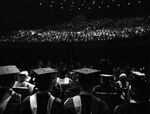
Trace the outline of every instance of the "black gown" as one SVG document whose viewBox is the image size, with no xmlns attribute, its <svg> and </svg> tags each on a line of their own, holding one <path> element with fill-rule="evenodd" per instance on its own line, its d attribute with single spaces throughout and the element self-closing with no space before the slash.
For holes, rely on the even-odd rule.
<svg viewBox="0 0 150 114">
<path fill-rule="evenodd" d="M 98 104 L 98 113 L 96 114 L 107 114 L 108 110 L 108 108 L 106 104 L 104 104 L 106 103 L 97 98 L 89 94 L 85 95 L 87 94 L 82 94 L 78 95 L 81 97 L 81 103 L 82 105 L 81 114 L 91 114 L 92 104 L 93 99 L 94 100 L 98 101 L 96 102 L 97 104 L 92 105 L 94 106 L 94 107 Z M 73 97 L 71 98 L 70 98 L 65 102 L 64 107 L 65 114 L 76 114 L 76 112 L 73 101 Z"/>
<path fill-rule="evenodd" d="M 47 114 L 47 108 L 48 100 L 50 96 L 50 95 L 45 93 L 39 94 L 37 92 L 37 114 Z M 55 99 L 54 101 L 50 112 L 52 113 L 50 114 L 61 114 L 62 112 L 62 106 L 60 100 L 55 98 Z M 30 105 L 30 97 L 27 97 L 24 101 L 22 105 L 21 112 L 21 114 L 32 114 L 31 108 Z"/>
<path fill-rule="evenodd" d="M 7 105 L 6 106 L 5 110 L 4 110 L 3 114 L 20 114 L 21 104 L 21 95 L 17 93 L 14 93 L 10 99 Z M 0 88 L 0 99 L 1 101 L 6 93 L 6 91 L 5 90 L 1 90 Z"/>
<path fill-rule="evenodd" d="M 144 102 L 146 103 L 126 103 L 116 107 L 115 112 L 114 110 L 114 114 L 150 114 L 150 103 L 148 102 Z"/>
</svg>

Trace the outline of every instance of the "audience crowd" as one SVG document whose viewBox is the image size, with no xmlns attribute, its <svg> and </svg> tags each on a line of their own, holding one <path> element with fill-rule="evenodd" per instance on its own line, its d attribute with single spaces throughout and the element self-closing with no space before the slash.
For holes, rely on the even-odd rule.
<svg viewBox="0 0 150 114">
<path fill-rule="evenodd" d="M 2 42 L 80 42 L 99 41 L 105 41 L 121 39 L 131 39 L 136 37 L 137 36 L 142 36 L 149 33 L 150 29 L 150 18 L 149 16 L 147 17 L 140 17 L 132 18 L 134 17 L 122 18 L 123 19 L 119 18 L 110 19 L 106 18 L 98 20 L 96 20 L 81 22 L 80 21 L 67 23 L 62 24 L 58 25 L 54 25 L 46 28 L 35 30 L 21 30 L 14 32 L 11 34 L 6 36 L 2 36 L 0 40 Z"/>
</svg>

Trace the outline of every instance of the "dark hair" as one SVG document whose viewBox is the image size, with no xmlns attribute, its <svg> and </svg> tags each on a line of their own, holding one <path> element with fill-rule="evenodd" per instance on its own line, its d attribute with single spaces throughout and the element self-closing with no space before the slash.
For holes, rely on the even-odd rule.
<svg viewBox="0 0 150 114">
<path fill-rule="evenodd" d="M 46 90 L 50 90 L 51 87 L 53 82 L 53 78 L 52 77 L 47 75 L 42 75 L 44 76 L 37 76 L 35 79 L 35 84 L 38 89 L 38 90 L 42 91 Z"/>
<path fill-rule="evenodd" d="M 149 88 L 147 83 L 143 81 L 139 80 L 134 80 L 131 84 L 131 89 L 129 91 L 129 95 L 131 98 L 132 99 L 140 101 L 147 101 L 149 98 Z"/>
<path fill-rule="evenodd" d="M 15 81 L 15 74 L 6 74 L 8 75 L 0 76 L 0 86 L 5 87 L 11 88 L 13 85 Z"/>
<path fill-rule="evenodd" d="M 67 75 L 67 70 L 60 70 L 59 73 L 59 77 L 61 78 L 65 78 L 66 73 Z"/>
<path fill-rule="evenodd" d="M 96 75 L 93 75 L 93 74 L 89 76 L 79 76 L 78 78 L 79 84 L 81 87 L 81 88 L 86 90 L 87 89 L 92 89 L 90 88 L 94 87 L 95 82 L 97 78 L 96 79 Z"/>
</svg>

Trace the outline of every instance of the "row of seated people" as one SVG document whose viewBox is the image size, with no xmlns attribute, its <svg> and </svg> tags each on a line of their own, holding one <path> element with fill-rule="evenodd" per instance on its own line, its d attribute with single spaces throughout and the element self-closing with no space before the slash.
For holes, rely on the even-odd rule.
<svg viewBox="0 0 150 114">
<path fill-rule="evenodd" d="M 19 81 L 14 83 L 15 75 L 18 74 L 18 80 L 20 79 L 19 77 L 26 77 L 27 72 L 20 72 L 16 66 L 1 66 L 0 69 L 0 114 L 58 114 L 62 113 L 69 114 L 107 114 L 111 113 L 120 114 L 147 114 L 150 112 L 149 107 L 150 106 L 149 101 L 149 89 L 147 85 L 148 84 L 141 80 L 134 80 L 129 86 L 126 82 L 128 89 L 128 98 L 123 101 L 120 96 L 120 92 L 118 92 L 112 87 L 107 79 L 112 78 L 112 75 L 101 75 L 103 83 L 103 84 L 99 85 L 95 87 L 95 84 L 98 79 L 99 74 L 99 70 L 87 68 L 78 69 L 73 71 L 78 74 L 78 79 L 76 83 L 72 80 L 64 76 L 65 72 L 61 70 L 61 76 L 58 78 L 56 78 L 57 70 L 50 68 L 42 68 L 34 70 L 35 76 L 35 85 L 25 82 L 23 86 Z M 118 81 L 118 85 L 122 85 L 125 78 L 125 74 L 123 74 L 119 77 L 121 77 L 120 84 Z M 19 87 L 27 87 L 30 89 L 21 88 Z M 70 87 L 67 87 L 66 84 L 69 84 Z M 28 79 L 29 78 L 23 78 Z M 22 93 L 20 94 L 17 93 Z"/>
<path fill-rule="evenodd" d="M 67 31 L 55 31 L 51 30 L 44 32 L 38 32 L 35 30 L 21 31 L 14 35 L 6 37 L 1 37 L 0 41 L 3 42 L 81 42 L 98 41 L 103 41 L 118 40 L 131 39 L 137 37 L 141 37 L 149 33 L 150 27 L 147 25 L 143 26 L 139 26 L 128 28 L 122 28 L 118 29 L 114 28 L 109 28 L 105 29 L 105 28 L 93 30 L 87 28 L 87 29 L 81 31 L 75 32 L 76 31 L 71 32 Z"/>
</svg>

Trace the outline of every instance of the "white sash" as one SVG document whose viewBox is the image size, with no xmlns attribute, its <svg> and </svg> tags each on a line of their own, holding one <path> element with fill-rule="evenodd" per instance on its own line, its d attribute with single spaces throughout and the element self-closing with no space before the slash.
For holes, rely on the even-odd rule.
<svg viewBox="0 0 150 114">
<path fill-rule="evenodd" d="M 34 95 L 30 96 L 30 105 L 32 113 L 32 114 L 36 114 L 37 112 L 37 104 L 36 95 L 38 94 L 32 94 Z"/>
<path fill-rule="evenodd" d="M 55 99 L 56 98 L 51 95 L 48 102 L 47 109 L 47 114 L 50 114 L 51 108 L 52 110 L 52 105 Z"/>
<path fill-rule="evenodd" d="M 30 105 L 32 113 L 33 114 L 37 114 L 37 93 L 36 93 L 31 96 L 30 97 Z M 48 101 L 47 110 L 47 114 L 51 114 L 50 113 L 52 106 L 53 103 L 55 99 L 55 97 L 53 97 L 50 93 L 50 97 Z"/>
<path fill-rule="evenodd" d="M 81 101 L 81 97 L 78 95 L 74 97 L 73 98 L 73 102 L 76 112 L 76 114 L 81 114 L 82 105 Z"/>
<path fill-rule="evenodd" d="M 82 105 L 81 101 L 81 98 L 78 94 L 77 96 L 73 97 L 73 103 L 75 108 L 76 114 L 81 114 Z M 90 114 L 97 114 L 98 113 L 99 105 L 98 101 L 97 100 L 93 98 L 91 106 L 91 110 Z M 80 95 L 83 94 L 89 94 L 91 93 L 85 92 L 82 91 L 80 94 Z"/>
<path fill-rule="evenodd" d="M 5 110 L 8 103 L 12 97 L 15 93 L 11 88 L 4 96 L 2 100 L 0 102 L 0 114 L 4 114 L 3 113 Z"/>
</svg>

